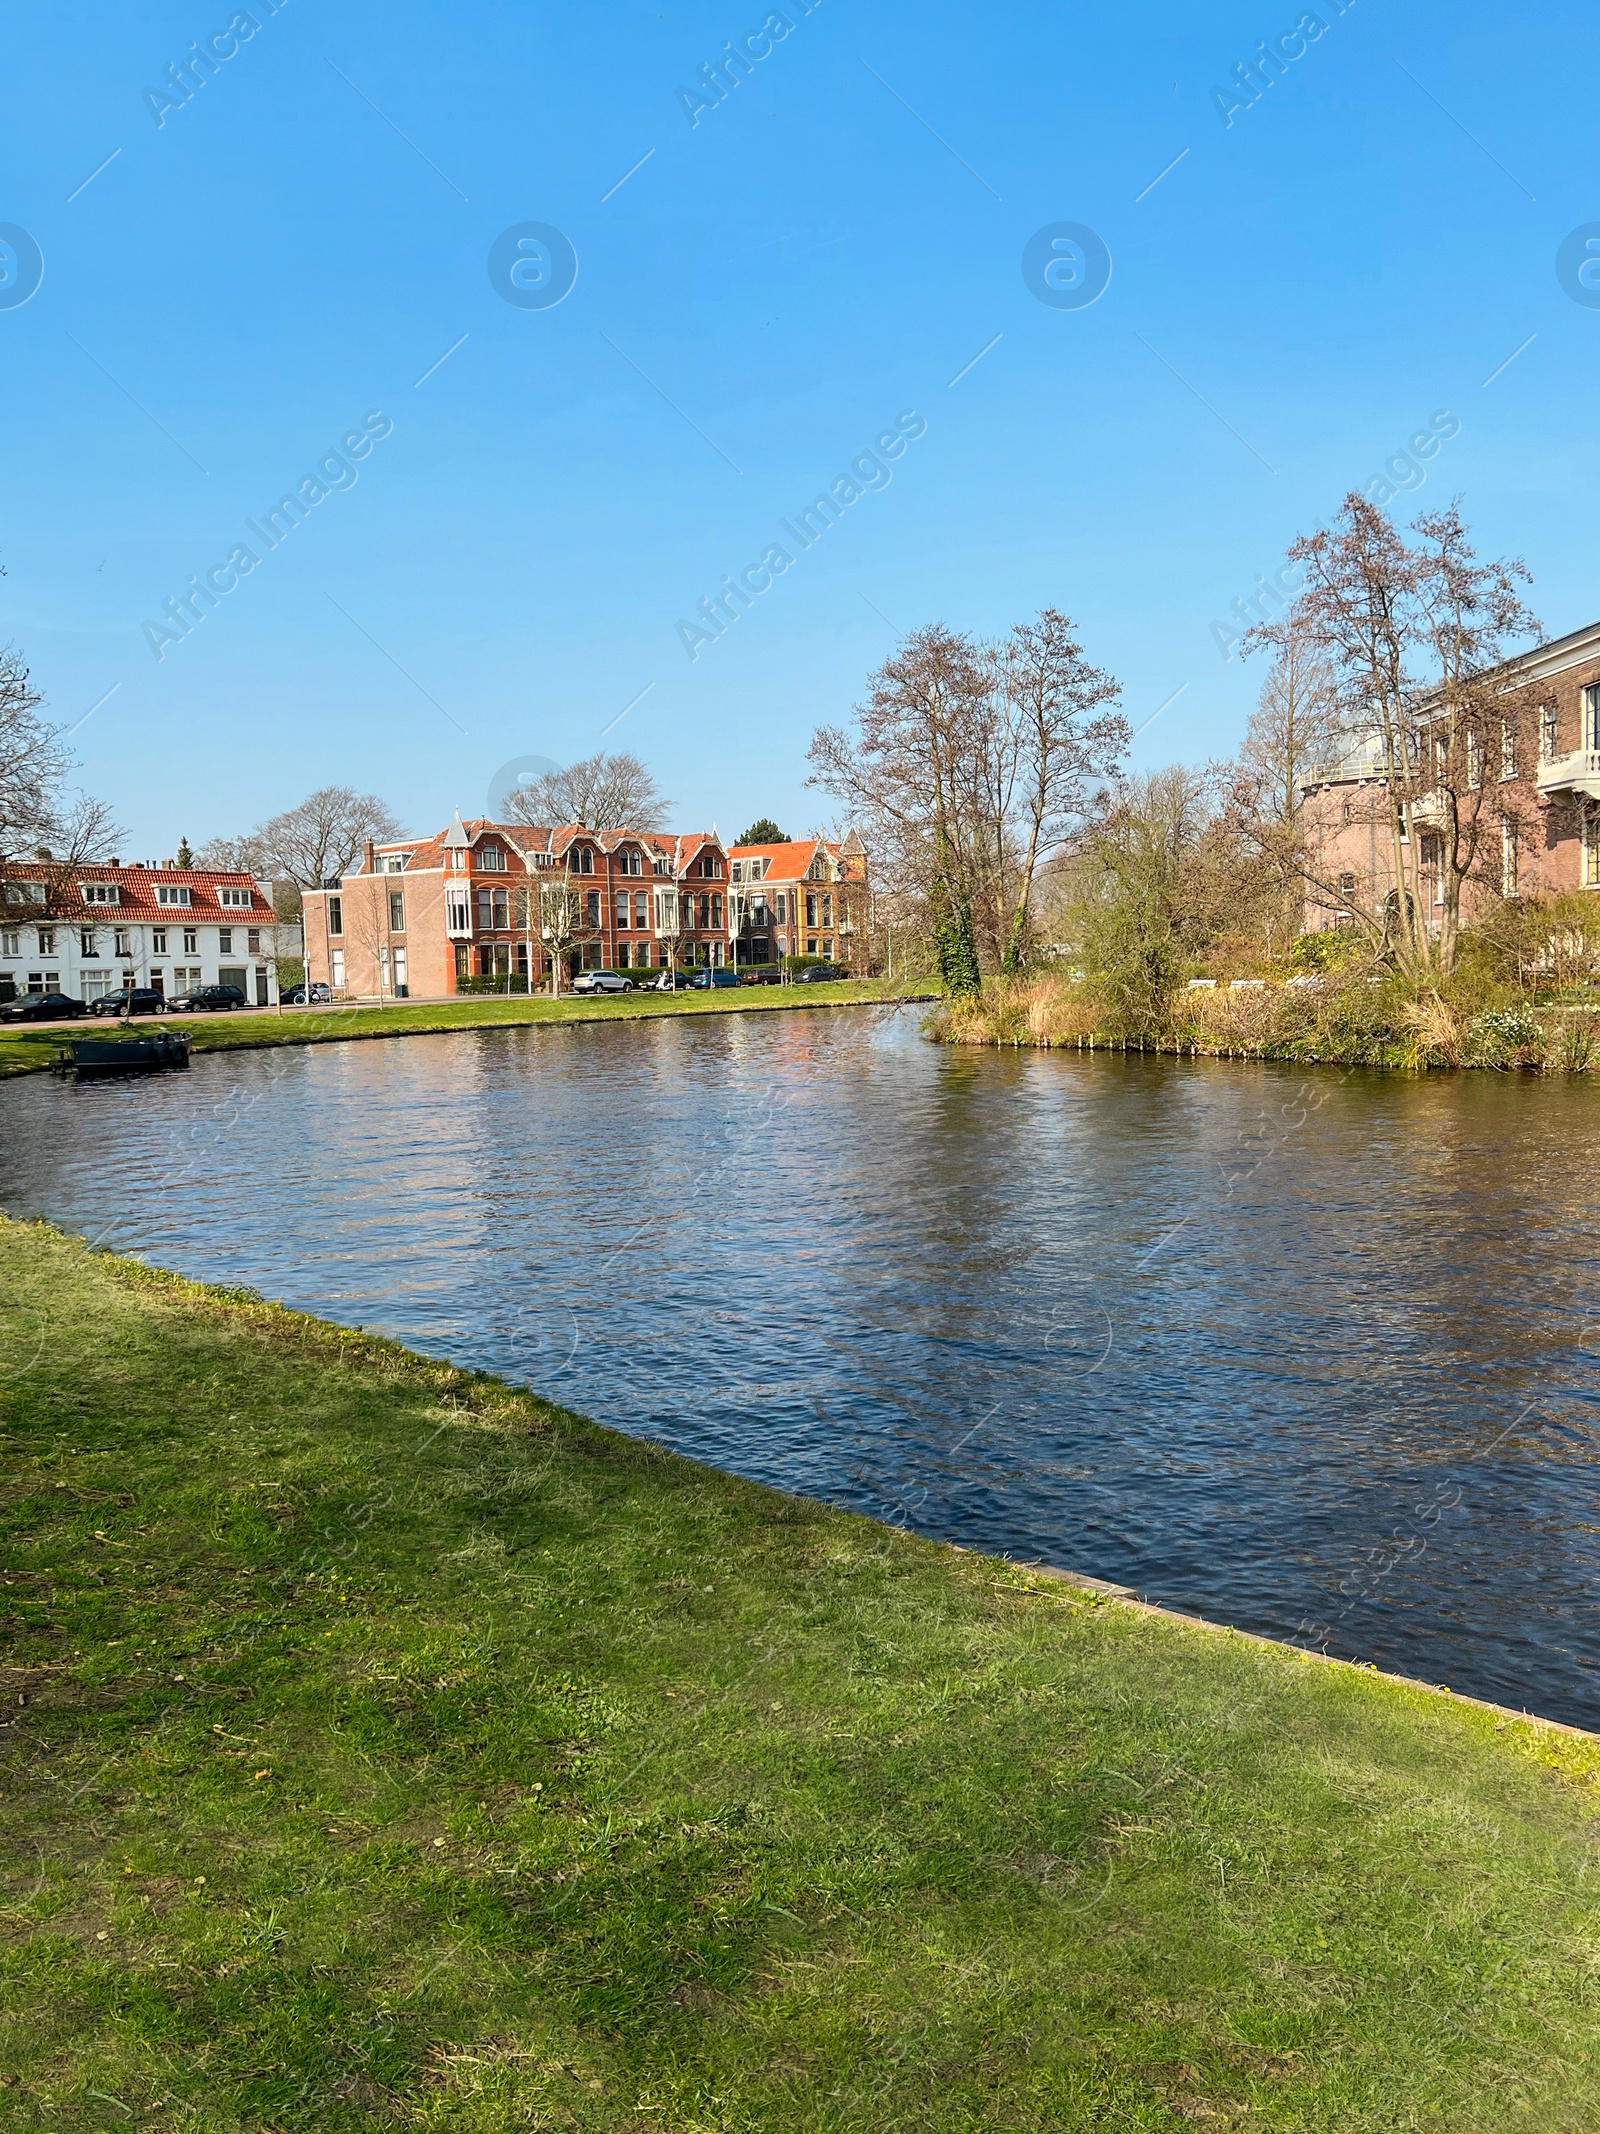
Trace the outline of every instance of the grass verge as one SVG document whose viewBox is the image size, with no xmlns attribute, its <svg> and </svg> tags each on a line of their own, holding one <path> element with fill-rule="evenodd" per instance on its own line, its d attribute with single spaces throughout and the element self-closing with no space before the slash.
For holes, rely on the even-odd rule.
<svg viewBox="0 0 1600 2134">
<path fill-rule="evenodd" d="M 137 1032 L 188 1030 L 195 1052 L 392 1037 L 479 1027 L 655 1018 L 662 1016 L 752 1012 L 929 998 L 886 979 L 817 985 L 754 987 L 739 990 L 589 997 L 470 996 L 444 1003 L 400 1003 L 377 1007 L 316 1006 L 270 1015 L 164 1016 L 130 1025 Z M 59 1056 L 72 1032 L 64 1029 L 34 1031 L 24 1026 L 0 1026 L 0 1075 L 45 1068 Z M 122 1025 L 88 1020 L 77 1026 L 84 1034 L 117 1035 Z"/>
<path fill-rule="evenodd" d="M 1600 2086 L 1594 1884 L 1600 1746 L 1215 1631 L 1157 1620 L 1085 1591 L 730 1479 L 388 1344 L 109 1258 L 42 1227 L 0 1222 L 0 1390 L 5 1428 L 0 2117 L 7 2126 L 202 2129 L 724 2130 L 1261 2129 L 1591 2129 Z"/>
</svg>

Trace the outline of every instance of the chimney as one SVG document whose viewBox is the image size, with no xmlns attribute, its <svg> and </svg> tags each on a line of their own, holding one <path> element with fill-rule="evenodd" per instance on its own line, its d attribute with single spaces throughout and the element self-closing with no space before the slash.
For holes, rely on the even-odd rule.
<svg viewBox="0 0 1600 2134">
<path fill-rule="evenodd" d="M 35 848 L 33 856 L 36 861 L 45 862 L 51 862 L 53 858 L 51 848 L 41 845 Z"/>
<path fill-rule="evenodd" d="M 370 875 L 375 872 L 375 847 L 374 842 L 370 837 L 365 841 L 364 854 L 364 872 Z"/>
</svg>

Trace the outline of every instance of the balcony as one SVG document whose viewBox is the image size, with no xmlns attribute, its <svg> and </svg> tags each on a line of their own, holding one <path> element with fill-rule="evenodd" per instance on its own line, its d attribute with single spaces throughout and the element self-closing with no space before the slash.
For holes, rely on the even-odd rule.
<svg viewBox="0 0 1600 2134">
<path fill-rule="evenodd" d="M 1537 774 L 1538 791 L 1542 794 L 1574 793 L 1590 798 L 1600 798 L 1600 750 L 1576 750 L 1540 762 Z"/>
</svg>

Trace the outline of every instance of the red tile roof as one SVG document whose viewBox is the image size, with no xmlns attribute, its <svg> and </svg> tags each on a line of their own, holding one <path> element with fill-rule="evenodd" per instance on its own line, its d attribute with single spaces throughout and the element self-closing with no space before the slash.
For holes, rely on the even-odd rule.
<svg viewBox="0 0 1600 2134">
<path fill-rule="evenodd" d="M 47 906 L 4 906 L 9 915 L 24 918 L 31 912 L 47 911 L 52 918 L 66 919 L 92 913 L 108 922 L 112 916 L 187 925 L 197 921 L 239 924 L 273 923 L 276 916 L 270 901 L 249 873 L 191 869 L 96 865 L 66 868 L 60 862 L 18 861 L 0 864 L 0 880 L 45 881 L 48 893 Z M 115 905 L 89 905 L 82 899 L 78 884 L 115 882 L 121 893 Z M 155 891 L 162 885 L 188 887 L 192 901 L 188 906 L 161 904 Z M 251 894 L 249 906 L 222 905 L 217 892 L 223 888 L 247 890 Z"/>
<path fill-rule="evenodd" d="M 559 861 L 575 843 L 588 842 L 607 855 L 631 843 L 653 856 L 670 860 L 675 876 L 681 877 L 708 846 L 723 852 L 721 841 L 708 832 L 676 834 L 626 829 L 595 831 L 578 824 L 549 828 L 474 818 L 461 824 L 469 843 L 475 848 L 490 837 L 525 854 L 545 854 Z M 398 853 L 409 854 L 407 872 L 443 869 L 449 830 L 420 840 L 393 840 L 375 847 L 376 857 Z"/>
</svg>

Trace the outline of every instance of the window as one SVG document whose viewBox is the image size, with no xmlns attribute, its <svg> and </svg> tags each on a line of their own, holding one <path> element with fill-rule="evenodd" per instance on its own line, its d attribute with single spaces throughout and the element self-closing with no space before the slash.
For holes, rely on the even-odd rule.
<svg viewBox="0 0 1600 2134">
<path fill-rule="evenodd" d="M 157 903 L 162 906 L 186 908 L 192 906 L 193 898 L 191 887 L 184 885 L 157 884 Z"/>
<path fill-rule="evenodd" d="M 824 927 L 830 927 L 833 922 L 833 899 L 831 893 L 824 893 L 821 900 L 822 906 L 822 923 Z"/>
<path fill-rule="evenodd" d="M 405 912 L 403 891 L 390 891 L 388 897 L 389 928 L 393 932 L 405 932 Z"/>
<path fill-rule="evenodd" d="M 163 928 L 156 928 L 152 930 L 151 943 L 151 954 L 156 955 L 165 955 L 167 951 L 167 930 Z"/>
<path fill-rule="evenodd" d="M 197 929 L 187 928 L 183 930 L 183 954 L 192 955 L 198 953 L 198 934 Z"/>
<path fill-rule="evenodd" d="M 32 972 L 28 973 L 26 991 L 31 994 L 39 994 L 58 989 L 58 973 L 53 972 Z"/>
<path fill-rule="evenodd" d="M 1587 751 L 1600 750 L 1600 685 L 1591 684 L 1585 687 L 1582 693 L 1583 713 L 1583 737 L 1581 745 Z"/>
<path fill-rule="evenodd" d="M 404 872 L 409 862 L 411 854 L 389 854 L 384 857 L 382 864 L 382 871 L 392 874 Z"/>
<path fill-rule="evenodd" d="M 1557 753 L 1558 737 L 1558 717 L 1556 707 L 1552 704 L 1542 707 L 1539 716 L 1539 744 L 1541 761 L 1548 763 L 1554 761 Z"/>
<path fill-rule="evenodd" d="M 670 862 L 664 857 L 659 856 L 654 859 L 653 866 L 654 874 L 661 876 L 669 876 L 671 872 Z"/>
<path fill-rule="evenodd" d="M 489 845 L 480 849 L 478 856 L 478 865 L 481 871 L 498 872 L 506 872 L 507 864 L 505 851 L 496 845 Z"/>
<path fill-rule="evenodd" d="M 0 933 L 0 954 L 9 957 L 17 957 L 21 955 L 20 940 L 20 930 L 6 930 Z"/>
<path fill-rule="evenodd" d="M 223 887 L 218 890 L 218 901 L 225 908 L 249 909 L 255 900 L 247 888 Z"/>
<path fill-rule="evenodd" d="M 823 960 L 831 962 L 834 958 L 834 943 L 831 937 L 823 939 L 821 952 Z"/>
<path fill-rule="evenodd" d="M 599 969 L 601 965 L 601 945 L 595 941 L 584 944 L 583 953 L 583 966 L 587 969 Z"/>
<path fill-rule="evenodd" d="M 338 895 L 330 895 L 327 901 L 327 920 L 329 933 L 336 936 L 342 935 L 342 897 Z"/>
<path fill-rule="evenodd" d="M 248 928 L 247 933 L 247 952 L 253 956 L 261 955 L 261 930 L 257 928 Z"/>
<path fill-rule="evenodd" d="M 509 925 L 509 892 L 504 889 L 484 889 L 477 890 L 477 925 L 480 932 L 508 929 Z"/>
<path fill-rule="evenodd" d="M 601 922 L 601 896 L 599 891 L 590 891 L 585 894 L 585 923 L 588 928 L 599 929 Z"/>
<path fill-rule="evenodd" d="M 454 949 L 454 957 L 455 975 L 458 981 L 468 978 L 470 974 L 470 949 L 465 942 L 457 942 Z"/>
<path fill-rule="evenodd" d="M 817 923 L 817 897 L 815 893 L 807 893 L 805 899 L 805 920 L 808 927 L 815 927 Z"/>
<path fill-rule="evenodd" d="M 37 949 L 40 956 L 52 956 L 56 954 L 56 930 L 52 927 L 42 927 L 37 930 Z"/>
<path fill-rule="evenodd" d="M 1513 718 L 1507 717 L 1502 720 L 1501 735 L 1501 755 L 1500 776 L 1502 781 L 1513 779 L 1518 775 L 1516 722 Z"/>
<path fill-rule="evenodd" d="M 83 900 L 86 905 L 117 905 L 120 901 L 120 887 L 113 883 L 84 883 L 79 885 Z"/>
<path fill-rule="evenodd" d="M 734 884 L 741 884 L 744 878 L 743 863 L 737 860 L 730 862 L 730 881 Z"/>
<path fill-rule="evenodd" d="M 586 846 L 575 846 L 569 856 L 569 869 L 573 872 L 588 875 L 594 872 L 594 851 Z"/>
<path fill-rule="evenodd" d="M 1518 877 L 1518 843 L 1516 826 L 1510 822 L 1502 822 L 1502 894 L 1509 898 L 1517 895 Z"/>
<path fill-rule="evenodd" d="M 1469 731 L 1467 739 L 1467 780 L 1469 790 L 1476 790 L 1483 781 L 1484 755 L 1481 739 L 1477 731 Z"/>
<path fill-rule="evenodd" d="M 628 876 L 639 876 L 642 872 L 642 855 L 636 848 L 627 848 L 618 854 L 618 872 Z"/>
<path fill-rule="evenodd" d="M 340 947 L 331 951 L 330 958 L 330 985 L 335 990 L 342 990 L 346 984 L 345 967 L 345 953 Z"/>
<path fill-rule="evenodd" d="M 721 930 L 723 923 L 723 896 L 719 893 L 713 895 L 711 899 L 711 925 L 714 930 Z"/>
<path fill-rule="evenodd" d="M 809 956 L 816 957 L 818 949 L 818 943 L 816 937 L 812 937 L 807 939 L 806 952 Z"/>
<path fill-rule="evenodd" d="M 648 900 L 647 893 L 640 891 L 635 893 L 634 903 L 636 929 L 646 929 L 648 925 Z"/>
<path fill-rule="evenodd" d="M 97 930 L 92 927 L 79 929 L 80 953 L 84 958 L 93 957 L 97 952 L 98 939 Z"/>
<path fill-rule="evenodd" d="M 1583 883 L 1585 887 L 1600 887 L 1600 811 L 1586 807 L 1583 825 Z"/>
<path fill-rule="evenodd" d="M 219 953 L 226 955 L 233 953 L 233 930 L 230 926 L 219 929 Z"/>
<path fill-rule="evenodd" d="M 393 980 L 397 991 L 407 987 L 407 958 L 405 946 L 397 945 L 393 951 Z"/>
<path fill-rule="evenodd" d="M 470 931 L 470 910 L 468 893 L 465 888 L 450 886 L 446 892 L 446 929 L 448 934 L 464 934 Z M 466 975 L 464 970 L 459 975 Z"/>
<path fill-rule="evenodd" d="M 1435 835 L 1428 835 L 1422 840 L 1421 853 L 1423 875 L 1432 882 L 1432 901 L 1435 906 L 1443 906 L 1444 892 L 1442 861 L 1442 841 Z"/>
<path fill-rule="evenodd" d="M 105 969 L 82 969 L 79 975 L 79 992 L 81 997 L 87 1000 L 96 1000 L 113 990 L 113 973 Z"/>
<path fill-rule="evenodd" d="M 627 930 L 630 924 L 631 901 L 629 896 L 625 891 L 617 895 L 615 901 L 616 925 L 619 930 Z"/>
<path fill-rule="evenodd" d="M 41 882 L 7 881 L 4 886 L 4 901 L 9 904 L 43 904 L 46 900 L 45 885 Z"/>
<path fill-rule="evenodd" d="M 707 852 L 701 856 L 698 871 L 703 878 L 721 878 L 721 863 L 715 852 Z"/>
<path fill-rule="evenodd" d="M 775 920 L 778 925 L 783 925 L 787 923 L 787 894 L 783 892 L 777 892 L 775 898 Z"/>
</svg>

